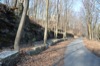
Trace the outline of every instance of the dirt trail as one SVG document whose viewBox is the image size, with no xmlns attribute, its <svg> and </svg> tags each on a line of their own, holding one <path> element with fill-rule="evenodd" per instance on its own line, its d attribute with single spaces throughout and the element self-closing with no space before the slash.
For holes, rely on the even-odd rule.
<svg viewBox="0 0 100 66">
<path fill-rule="evenodd" d="M 64 41 L 56 44 L 56 45 L 49 47 L 50 48 L 46 50 L 37 55 L 30 56 L 24 55 L 22 55 L 21 60 L 17 65 L 20 66 L 51 66 L 55 63 L 60 59 L 64 57 L 64 52 L 66 48 L 66 46 L 73 40 L 67 40 L 69 41 Z M 63 64 L 63 58 L 58 64 L 57 62 L 58 65 L 56 66 L 62 66 Z M 25 48 L 28 49 L 30 48 Z"/>
</svg>

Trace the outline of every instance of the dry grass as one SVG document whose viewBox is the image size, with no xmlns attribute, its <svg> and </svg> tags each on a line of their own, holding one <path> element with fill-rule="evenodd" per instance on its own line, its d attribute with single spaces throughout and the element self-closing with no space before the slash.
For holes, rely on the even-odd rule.
<svg viewBox="0 0 100 66">
<path fill-rule="evenodd" d="M 92 40 L 84 39 L 84 43 L 87 48 L 91 51 L 98 56 L 100 56 L 100 42 L 98 41 Z"/>
<path fill-rule="evenodd" d="M 56 62 L 57 66 L 63 66 L 64 50 L 65 52 L 66 46 L 73 40 L 68 40 L 70 41 L 66 41 L 58 43 L 56 45 L 49 47 L 50 48 L 37 55 L 30 56 L 24 55 L 22 55 L 21 60 L 17 65 L 18 66 L 53 66 L 54 62 L 55 64 Z M 59 60 L 59 61 L 58 62 L 58 60 Z"/>
</svg>

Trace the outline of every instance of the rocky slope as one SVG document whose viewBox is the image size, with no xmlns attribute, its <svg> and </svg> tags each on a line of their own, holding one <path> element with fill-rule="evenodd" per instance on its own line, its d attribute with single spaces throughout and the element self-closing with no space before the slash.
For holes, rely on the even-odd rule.
<svg viewBox="0 0 100 66">
<path fill-rule="evenodd" d="M 20 20 L 20 19 L 21 18 L 16 15 L 15 14 L 13 9 L 5 5 L 0 3 L 0 47 L 11 46 L 13 46 L 16 34 Z M 23 32 L 22 33 L 21 44 L 27 44 L 29 42 L 38 41 L 43 40 L 44 30 L 44 28 L 38 24 L 33 20 L 30 20 L 30 19 L 27 15 L 26 18 Z M 49 31 L 51 32 L 48 32 L 48 38 L 52 38 L 53 36 L 53 32 Z"/>
<path fill-rule="evenodd" d="M 14 42 L 16 34 L 20 20 L 20 17 L 17 15 L 15 15 L 14 11 L 15 10 L 5 5 L 0 3 L 0 49 L 1 47 L 12 46 L 13 47 Z M 20 44 L 28 44 L 30 42 L 38 41 L 43 40 L 44 34 L 44 27 L 41 25 L 36 21 L 34 21 L 34 20 L 29 18 L 29 16 L 26 16 L 26 18 L 24 28 L 22 32 Z M 48 33 L 48 39 L 53 38 L 54 38 L 54 32 L 49 30 Z M 58 33 L 58 38 L 60 38 L 64 35 L 59 34 Z"/>
<path fill-rule="evenodd" d="M 5 5 L 0 3 L 0 47 L 1 45 L 4 46 L 8 46 L 8 43 L 11 44 L 9 43 L 13 43 L 15 37 L 17 26 L 17 18 L 14 13 L 14 11 Z"/>
</svg>

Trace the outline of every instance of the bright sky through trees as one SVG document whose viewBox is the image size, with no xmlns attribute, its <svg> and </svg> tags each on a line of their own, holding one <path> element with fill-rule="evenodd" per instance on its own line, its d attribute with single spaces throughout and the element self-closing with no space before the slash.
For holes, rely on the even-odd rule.
<svg viewBox="0 0 100 66">
<path fill-rule="evenodd" d="M 76 0 L 78 1 L 74 0 L 73 1 L 72 5 L 73 3 L 73 11 L 78 12 L 79 12 L 82 6 L 82 4 L 81 0 Z M 2 4 L 4 0 L 1 0 Z M 31 2 L 30 4 L 32 4 Z M 54 2 L 54 1 L 53 0 L 53 2 Z"/>
<path fill-rule="evenodd" d="M 73 5 L 73 11 L 78 12 L 79 12 L 82 6 L 82 1 L 80 0 L 76 0 L 78 1 L 74 0 Z"/>
</svg>

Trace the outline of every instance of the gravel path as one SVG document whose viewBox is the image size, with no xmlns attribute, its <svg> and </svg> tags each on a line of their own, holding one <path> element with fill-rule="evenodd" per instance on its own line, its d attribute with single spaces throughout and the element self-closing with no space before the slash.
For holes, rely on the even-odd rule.
<svg viewBox="0 0 100 66">
<path fill-rule="evenodd" d="M 64 62 L 64 66 L 100 66 L 100 57 L 98 57 L 96 56 L 85 47 L 81 38 L 77 39 L 67 46 L 67 48 L 65 52 L 65 56 L 63 57 L 65 57 Z"/>
</svg>

